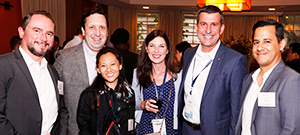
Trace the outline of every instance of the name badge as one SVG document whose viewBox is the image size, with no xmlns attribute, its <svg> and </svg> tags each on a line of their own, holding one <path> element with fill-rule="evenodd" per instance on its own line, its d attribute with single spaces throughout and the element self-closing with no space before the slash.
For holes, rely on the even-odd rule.
<svg viewBox="0 0 300 135">
<path fill-rule="evenodd" d="M 63 82 L 59 80 L 58 81 L 58 90 L 60 95 L 64 95 L 63 86 Z"/>
<path fill-rule="evenodd" d="M 161 135 L 166 135 L 166 133 L 165 120 L 161 119 L 153 119 L 151 122 L 153 127 L 153 131 L 155 131 L 152 133 L 156 133 L 160 131 L 161 128 Z"/>
<path fill-rule="evenodd" d="M 275 92 L 260 92 L 258 95 L 258 107 L 276 107 L 275 100 Z"/>
<path fill-rule="evenodd" d="M 134 129 L 133 126 L 134 128 L 134 120 L 132 119 L 128 119 L 128 131 L 130 131 Z"/>
</svg>

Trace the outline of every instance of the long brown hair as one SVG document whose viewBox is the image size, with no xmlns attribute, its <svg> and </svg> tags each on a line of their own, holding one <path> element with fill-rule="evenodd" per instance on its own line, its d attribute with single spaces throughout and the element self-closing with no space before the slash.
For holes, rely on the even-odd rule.
<svg viewBox="0 0 300 135">
<path fill-rule="evenodd" d="M 177 78 L 177 74 L 176 74 L 179 70 L 178 71 L 179 68 L 177 64 L 176 66 L 174 59 L 175 55 L 174 48 L 171 44 L 171 43 L 166 33 L 162 30 L 156 29 L 158 30 L 153 30 L 152 32 L 148 34 L 144 42 L 143 43 L 140 54 L 138 59 L 137 70 L 137 77 L 139 81 L 139 84 L 144 88 L 145 88 L 149 87 L 152 83 L 150 76 L 150 74 L 152 71 L 152 62 L 148 56 L 148 53 L 146 52 L 146 48 L 148 45 L 150 41 L 157 37 L 161 37 L 165 40 L 169 53 L 166 55 L 165 60 L 166 66 L 169 72 L 171 72 L 173 77 L 176 79 Z"/>
</svg>

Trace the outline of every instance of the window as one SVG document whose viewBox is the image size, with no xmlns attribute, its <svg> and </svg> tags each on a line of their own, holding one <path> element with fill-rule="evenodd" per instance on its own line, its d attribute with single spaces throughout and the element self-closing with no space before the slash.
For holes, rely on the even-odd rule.
<svg viewBox="0 0 300 135">
<path fill-rule="evenodd" d="M 196 14 L 184 14 L 183 27 L 183 31 L 182 36 L 183 34 L 182 40 L 185 41 L 189 42 L 192 45 L 196 45 L 200 44 L 200 42 L 197 36 L 197 34 L 195 30 L 195 24 L 197 23 L 196 20 Z"/>
<path fill-rule="evenodd" d="M 141 49 L 142 44 L 147 35 L 152 31 L 158 28 L 158 13 L 138 13 L 137 28 L 137 52 L 139 53 Z"/>
<path fill-rule="evenodd" d="M 285 40 L 287 41 L 287 45 L 288 45 L 295 42 L 300 42 L 300 15 L 286 15 L 282 17 L 282 23 L 285 29 Z"/>
</svg>

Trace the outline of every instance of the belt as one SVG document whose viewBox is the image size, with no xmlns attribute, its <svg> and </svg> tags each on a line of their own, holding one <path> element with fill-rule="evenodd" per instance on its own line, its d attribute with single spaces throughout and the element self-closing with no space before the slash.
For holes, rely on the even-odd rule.
<svg viewBox="0 0 300 135">
<path fill-rule="evenodd" d="M 201 124 L 194 124 L 186 120 L 184 121 L 195 130 L 201 130 Z"/>
</svg>

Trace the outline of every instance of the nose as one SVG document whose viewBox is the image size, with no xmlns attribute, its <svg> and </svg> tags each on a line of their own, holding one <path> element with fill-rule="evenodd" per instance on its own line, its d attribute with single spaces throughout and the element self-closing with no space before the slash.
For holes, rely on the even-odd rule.
<svg viewBox="0 0 300 135">
<path fill-rule="evenodd" d="M 159 47 L 154 47 L 154 49 L 155 53 L 159 52 Z"/>
<path fill-rule="evenodd" d="M 97 36 L 100 36 L 100 32 L 101 34 L 100 29 L 97 29 L 95 32 L 96 37 Z"/>
<path fill-rule="evenodd" d="M 206 27 L 206 33 L 211 33 L 211 27 L 212 26 L 208 25 Z"/>
<path fill-rule="evenodd" d="M 46 35 L 46 33 L 41 33 L 40 38 L 41 42 L 45 42 L 47 38 Z"/>
<path fill-rule="evenodd" d="M 107 71 L 111 71 L 111 66 L 108 66 L 107 69 Z"/>
</svg>

